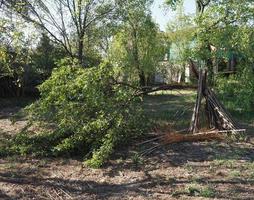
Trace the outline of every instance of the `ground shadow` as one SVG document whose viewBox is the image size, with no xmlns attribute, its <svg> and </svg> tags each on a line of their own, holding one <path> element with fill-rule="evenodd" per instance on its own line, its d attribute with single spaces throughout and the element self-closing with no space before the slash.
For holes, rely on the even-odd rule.
<svg viewBox="0 0 254 200">
<path fill-rule="evenodd" d="M 29 186 L 35 188 L 41 188 L 45 190 L 45 193 L 50 193 L 54 190 L 58 190 L 58 195 L 67 198 L 68 196 L 78 198 L 92 197 L 96 199 L 101 199 L 127 197 L 129 193 L 134 193 L 141 196 L 145 198 L 149 198 L 151 193 L 154 192 L 154 188 L 158 187 L 158 185 L 163 188 L 165 186 L 169 189 L 165 190 L 160 190 L 155 192 L 164 195 L 171 195 L 172 190 L 179 185 L 184 185 L 192 183 L 192 181 L 187 179 L 166 179 L 166 177 L 160 176 L 153 177 L 149 175 L 149 172 L 146 172 L 146 177 L 141 180 L 119 184 L 106 182 L 102 183 L 95 181 L 76 180 L 57 178 L 47 178 L 29 177 L 25 176 L 17 179 L 12 177 L 8 174 L 4 173 L 0 173 L 0 182 L 12 184 L 25 186 Z M 203 184 L 229 184 L 233 187 L 238 187 L 238 185 L 254 185 L 254 180 L 235 179 L 229 180 L 218 180 L 203 178 L 195 180 L 196 183 Z M 24 193 L 22 194 L 15 194 L 16 196 L 11 198 L 17 199 L 22 198 L 24 199 L 32 196 L 36 198 L 36 193 Z M 215 196 L 218 198 L 230 198 L 227 195 L 217 192 Z M 9 196 L 0 191 L 4 200 L 10 198 Z M 247 193 L 251 191 L 246 189 L 246 188 L 242 188 L 241 193 Z"/>
<path fill-rule="evenodd" d="M 170 163 L 174 166 L 178 167 L 184 165 L 188 162 L 200 162 L 217 160 L 221 159 L 226 160 L 232 160 L 230 159 L 253 161 L 254 159 L 254 149 L 252 144 L 246 145 L 246 143 L 237 143 L 231 144 L 216 142 L 201 142 L 197 143 L 183 143 L 167 145 L 162 147 L 156 151 L 152 153 L 153 158 L 159 162 L 163 159 L 165 161 Z M 151 158 L 151 155 L 148 156 Z"/>
</svg>

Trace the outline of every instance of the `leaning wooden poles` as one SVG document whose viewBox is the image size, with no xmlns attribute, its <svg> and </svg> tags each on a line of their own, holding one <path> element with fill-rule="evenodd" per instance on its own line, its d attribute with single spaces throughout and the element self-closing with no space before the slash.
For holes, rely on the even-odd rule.
<svg viewBox="0 0 254 200">
<path fill-rule="evenodd" d="M 155 138 L 147 141 L 143 143 L 158 141 L 161 143 L 155 146 L 148 149 L 144 154 L 150 153 L 162 145 L 183 142 L 190 142 L 207 141 L 216 140 L 220 141 L 226 139 L 230 135 L 234 134 L 236 136 L 240 134 L 245 132 L 245 129 L 239 129 L 237 124 L 232 118 L 223 105 L 218 99 L 213 91 L 208 87 L 207 80 L 207 69 L 201 69 L 197 70 L 197 68 L 192 60 L 190 62 L 190 67 L 193 73 L 198 80 L 197 95 L 195 104 L 191 120 L 190 126 L 187 132 L 192 134 L 185 134 L 178 132 L 172 132 L 166 133 Z M 200 132 L 201 125 L 200 122 L 201 109 L 202 99 L 205 99 L 205 111 L 207 118 L 208 124 L 210 131 Z"/>
<path fill-rule="evenodd" d="M 209 125 L 209 128 L 217 129 L 218 130 L 236 130 L 238 127 L 236 123 L 232 118 L 231 116 L 220 102 L 213 91 L 207 86 L 207 70 L 203 69 L 199 69 L 199 71 L 197 74 L 197 69 L 192 60 L 191 62 L 191 68 L 193 72 L 198 80 L 198 84 L 197 97 L 194 109 L 190 126 L 189 131 L 193 133 L 194 133 L 198 132 L 199 128 L 199 121 L 200 113 L 202 98 L 205 98 L 206 102 L 205 109 L 206 107 L 206 114 Z"/>
<path fill-rule="evenodd" d="M 238 125 L 232 118 L 223 105 L 218 99 L 213 91 L 208 87 L 207 80 L 207 69 L 201 69 L 197 70 L 197 68 L 192 60 L 190 62 L 190 67 L 193 73 L 198 80 L 197 95 L 195 104 L 190 125 L 188 132 L 193 134 L 183 134 L 175 132 L 167 133 L 162 137 L 160 139 L 162 144 L 168 144 L 182 142 L 194 142 L 201 141 L 222 140 L 226 139 L 228 135 L 244 133 L 246 129 L 238 129 Z M 205 99 L 205 110 L 210 131 L 206 132 L 200 132 L 201 125 L 200 122 L 202 99 Z"/>
</svg>

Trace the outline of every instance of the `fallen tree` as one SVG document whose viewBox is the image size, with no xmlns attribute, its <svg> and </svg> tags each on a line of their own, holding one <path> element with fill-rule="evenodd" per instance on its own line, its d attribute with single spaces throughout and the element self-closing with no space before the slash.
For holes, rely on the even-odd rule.
<svg viewBox="0 0 254 200">
<path fill-rule="evenodd" d="M 139 94 L 139 95 L 143 95 L 148 94 L 159 91 L 172 90 L 177 90 L 192 89 L 196 89 L 196 86 L 195 85 L 179 84 L 174 83 L 172 84 L 162 85 L 158 86 L 154 86 L 142 87 L 141 90 L 142 90 Z"/>
<path fill-rule="evenodd" d="M 86 164 L 93 167 L 99 167 L 106 161 L 117 145 L 123 144 L 137 137 L 146 132 L 147 124 L 141 109 L 140 98 L 136 95 L 138 91 L 128 86 L 116 84 L 113 80 L 117 78 L 112 66 L 107 63 L 103 63 L 99 67 L 86 69 L 74 64 L 70 66 L 63 66 L 54 70 L 50 78 L 39 87 L 41 97 L 26 109 L 30 120 L 31 124 L 38 122 L 36 126 L 41 125 L 42 131 L 36 133 L 29 131 L 29 129 L 23 131 L 12 140 L 9 148 L 10 153 L 23 155 L 30 154 L 41 156 L 54 156 L 67 155 L 71 156 L 76 155 L 83 156 Z"/>
<path fill-rule="evenodd" d="M 141 96 L 155 91 L 182 88 L 182 86 L 176 85 L 159 86 L 155 88 L 150 88 L 145 91 L 141 88 L 122 83 L 117 82 L 117 77 L 113 72 L 110 65 L 104 64 L 97 68 L 84 69 L 77 66 L 64 66 L 55 70 L 50 78 L 40 86 L 41 98 L 28 108 L 31 121 L 39 122 L 51 128 L 45 132 L 34 134 L 24 131 L 16 136 L 11 142 L 10 151 L 22 155 L 31 153 L 37 155 L 69 155 L 76 154 L 83 155 L 86 160 L 86 164 L 95 167 L 100 167 L 113 151 L 116 146 L 136 137 L 146 131 L 148 120 L 143 118 L 139 102 Z M 222 140 L 226 137 L 228 133 L 238 133 L 242 131 L 236 129 L 236 125 L 232 119 L 220 103 L 212 91 L 207 87 L 206 80 L 206 71 L 200 71 L 197 77 L 199 78 L 197 99 L 194 110 L 190 128 L 187 132 L 195 134 L 184 135 L 176 132 L 171 132 L 161 135 L 155 139 L 162 142 L 155 147 L 148 149 L 151 151 L 164 144 L 169 144 L 179 142 L 201 141 L 208 140 Z M 207 111 L 211 125 L 215 130 L 211 132 L 199 133 L 199 118 L 202 98 L 205 97 L 208 109 Z"/>
</svg>

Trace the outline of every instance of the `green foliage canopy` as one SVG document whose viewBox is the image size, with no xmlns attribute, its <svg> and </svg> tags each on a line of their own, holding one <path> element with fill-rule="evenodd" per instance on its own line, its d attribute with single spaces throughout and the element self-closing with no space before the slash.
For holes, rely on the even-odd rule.
<svg viewBox="0 0 254 200">
<path fill-rule="evenodd" d="M 192 48 L 194 48 L 195 44 L 195 31 L 194 18 L 193 16 L 184 14 L 184 12 L 183 3 L 179 4 L 176 10 L 177 11 L 174 20 L 169 22 L 167 26 L 167 38 L 170 44 L 170 63 L 177 66 L 183 70 L 184 70 L 185 66 L 189 61 L 189 56 L 190 58 Z"/>
<path fill-rule="evenodd" d="M 87 162 L 90 166 L 97 167 L 101 166 L 105 160 L 109 157 L 116 145 L 134 137 L 142 133 L 142 125 L 137 122 L 142 120 L 142 113 L 138 105 L 140 98 L 136 96 L 136 90 L 122 85 L 115 82 L 115 76 L 113 68 L 107 64 L 103 64 L 97 68 L 84 69 L 76 66 L 63 66 L 53 72 L 51 77 L 39 87 L 41 94 L 41 98 L 28 109 L 32 120 L 50 124 L 54 127 L 54 131 L 49 134 L 43 133 L 39 135 L 27 136 L 29 138 L 16 140 L 16 151 L 26 153 L 53 154 L 81 154 L 90 158 Z M 39 137 L 43 138 L 43 144 L 48 141 L 47 147 L 42 147 L 41 142 L 29 142 L 35 144 L 29 147 L 26 141 L 38 141 Z"/>
<path fill-rule="evenodd" d="M 125 10 L 125 14 L 123 18 L 123 22 L 119 29 L 118 33 L 114 36 L 113 41 L 110 47 L 110 54 L 109 58 L 113 65 L 118 66 L 125 66 L 124 71 L 126 76 L 131 80 L 139 80 L 139 84 L 143 86 L 147 84 L 147 80 L 151 74 L 153 74 L 155 71 L 159 61 L 163 59 L 166 47 L 165 39 L 163 34 L 159 32 L 157 25 L 153 22 L 152 18 L 146 7 L 149 2 L 143 1 L 140 5 L 132 4 L 134 5 L 129 7 Z"/>
</svg>

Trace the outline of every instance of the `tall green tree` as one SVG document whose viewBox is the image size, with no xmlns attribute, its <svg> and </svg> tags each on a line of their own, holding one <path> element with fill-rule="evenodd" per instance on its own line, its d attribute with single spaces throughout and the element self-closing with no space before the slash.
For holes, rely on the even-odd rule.
<svg viewBox="0 0 254 200">
<path fill-rule="evenodd" d="M 250 49 L 252 49 L 252 38 L 251 30 L 253 26 L 253 7 L 254 3 L 250 0 L 245 1 L 243 0 L 226 0 L 222 1 L 208 0 L 197 0 L 197 13 L 195 21 L 195 44 L 196 48 L 192 55 L 193 55 L 195 59 L 203 60 L 208 68 L 209 72 L 209 79 L 212 80 L 214 76 L 215 59 L 224 58 L 227 62 L 231 62 L 232 58 L 236 55 L 250 55 L 249 52 L 254 52 Z M 170 6 L 175 6 L 179 5 L 180 0 L 178 1 L 167 1 Z M 247 56 L 249 60 L 252 56 Z"/>
<path fill-rule="evenodd" d="M 0 85 L 1 90 L 0 92 L 2 96 L 9 95 L 16 96 L 20 96 L 22 92 L 22 89 L 24 85 L 24 73 L 30 61 L 30 50 L 29 46 L 30 46 L 33 39 L 26 37 L 24 31 L 26 27 L 22 20 L 18 20 L 12 17 L 12 15 L 1 15 L 0 18 L 0 69 L 1 87 Z"/>
<path fill-rule="evenodd" d="M 176 14 L 173 20 L 168 23 L 167 30 L 167 36 L 170 43 L 170 64 L 171 62 L 173 68 L 176 68 L 182 72 L 185 72 L 185 67 L 189 61 L 190 53 L 192 48 L 193 48 L 195 41 L 195 36 L 194 17 L 189 15 L 184 14 L 183 2 L 179 2 Z"/>
<path fill-rule="evenodd" d="M 50 73 L 53 68 L 54 68 L 55 64 L 54 62 L 56 61 L 54 60 L 55 54 L 55 48 L 53 44 L 51 42 L 48 36 L 44 33 L 43 33 L 37 46 L 34 53 L 33 58 L 34 63 L 36 66 L 36 68 L 38 68 L 47 73 Z"/>
<path fill-rule="evenodd" d="M 210 4 L 211 0 L 196 0 L 195 2 L 196 6 L 196 10 L 197 14 L 202 14 L 207 6 Z M 170 7 L 171 5 L 171 8 L 176 9 L 178 4 L 184 1 L 182 0 L 166 0 L 166 5 L 167 3 Z"/>
<path fill-rule="evenodd" d="M 149 80 L 148 80 L 152 73 L 154 73 L 156 67 L 159 61 L 164 57 L 165 49 L 163 37 L 159 30 L 157 26 L 153 21 L 151 15 L 149 11 L 150 1 L 132 1 L 131 6 L 127 7 L 124 12 L 122 25 L 118 33 L 114 37 L 113 43 L 111 47 L 111 59 L 113 63 L 120 66 L 124 66 L 125 76 L 127 74 L 134 79 L 136 74 L 140 85 L 144 86 L 148 84 Z"/>
<path fill-rule="evenodd" d="M 207 48 L 200 49 L 199 54 L 204 58 L 208 59 L 215 56 L 221 56 L 228 57 L 230 52 L 233 52 L 244 55 L 251 55 L 248 53 L 253 52 L 252 45 L 253 47 L 252 33 L 254 14 L 254 1 L 244 1 L 228 0 L 226 1 L 219 1 L 211 2 L 204 13 L 196 19 L 197 27 L 197 35 L 198 43 L 203 47 L 207 46 Z M 214 51 L 211 51 L 211 46 L 215 47 L 222 55 L 214 54 Z M 248 59 L 252 57 L 248 56 Z"/>
<path fill-rule="evenodd" d="M 60 46 L 56 44 L 52 43 L 52 42 L 46 33 L 42 33 L 39 41 L 35 49 L 33 49 L 33 52 L 31 56 L 32 64 L 37 69 L 35 70 L 41 71 L 41 73 L 45 74 L 46 78 L 47 77 L 51 74 L 51 72 L 55 66 L 56 67 L 57 62 L 66 57 L 67 55 L 63 48 Z"/>
</svg>

